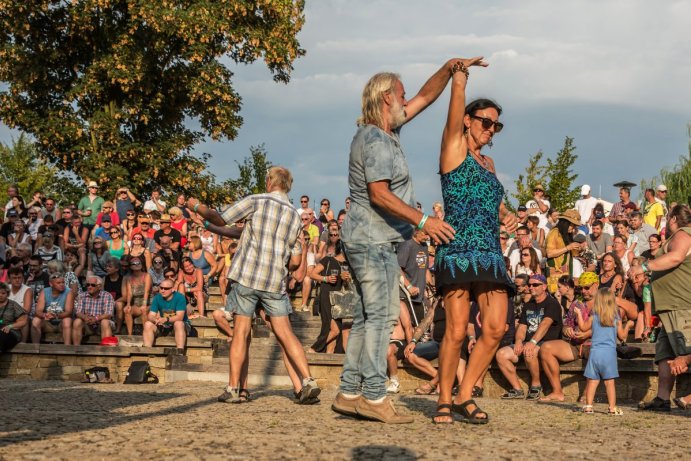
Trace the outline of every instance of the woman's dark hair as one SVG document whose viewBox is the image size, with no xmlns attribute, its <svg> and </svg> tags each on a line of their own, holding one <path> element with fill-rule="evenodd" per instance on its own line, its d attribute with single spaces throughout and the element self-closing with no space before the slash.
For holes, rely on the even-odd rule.
<svg viewBox="0 0 691 461">
<path fill-rule="evenodd" d="M 339 255 L 344 252 L 343 244 L 340 237 L 335 246 L 335 255 Z"/>
<path fill-rule="evenodd" d="M 537 273 L 539 266 L 539 261 L 536 250 L 532 246 L 520 250 L 522 254 L 522 252 L 527 250 L 530 255 L 530 261 L 528 265 L 528 269 L 530 269 L 533 273 Z M 520 259 L 519 265 L 525 267 L 525 266 Z"/>
<path fill-rule="evenodd" d="M 473 116 L 477 111 L 489 108 L 494 108 L 498 113 L 498 115 L 501 115 L 502 109 L 500 105 L 494 101 L 486 98 L 480 98 L 470 102 L 466 107 L 464 112 L 468 115 Z"/>
<path fill-rule="evenodd" d="M 603 255 L 602 259 L 604 260 L 605 257 L 609 256 L 613 258 L 615 265 L 615 266 L 614 270 L 615 274 L 619 275 L 623 278 L 625 277 L 625 273 L 624 272 L 622 263 L 620 258 L 613 252 L 608 252 Z M 619 237 L 621 236 L 616 236 Z"/>
<path fill-rule="evenodd" d="M 573 242 L 573 235 L 569 231 L 569 227 L 574 224 L 565 219 L 562 218 L 558 220 L 556 227 L 564 242 L 565 246 L 566 246 Z"/>
<path fill-rule="evenodd" d="M 671 220 L 672 218 L 676 218 L 677 224 L 680 228 L 683 227 L 687 227 L 691 221 L 691 210 L 688 205 L 682 205 L 677 205 L 673 207 L 669 214 L 668 220 Z"/>
<path fill-rule="evenodd" d="M 560 284 L 566 286 L 571 289 L 575 289 L 575 285 L 574 281 L 572 277 L 568 275 L 562 275 L 558 280 L 558 284 Z"/>
</svg>

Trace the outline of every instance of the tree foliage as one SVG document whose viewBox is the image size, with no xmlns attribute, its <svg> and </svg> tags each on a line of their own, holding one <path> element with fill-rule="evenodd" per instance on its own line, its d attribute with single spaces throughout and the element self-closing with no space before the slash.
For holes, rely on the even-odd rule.
<svg viewBox="0 0 691 461">
<path fill-rule="evenodd" d="M 659 175 L 649 180 L 642 180 L 641 195 L 647 187 L 654 189 L 659 184 L 664 184 L 668 187 L 667 200 L 668 205 L 674 202 L 691 204 L 691 124 L 687 124 L 687 128 L 689 137 L 689 154 L 680 156 L 679 163 L 670 168 L 665 168 L 661 170 Z"/>
<path fill-rule="evenodd" d="M 217 201 L 224 188 L 217 187 L 214 176 L 206 172 L 208 156 L 194 156 L 191 147 L 208 136 L 214 140 L 234 139 L 242 122 L 239 112 L 242 100 L 232 87 L 232 72 L 220 60 L 226 56 L 236 63 L 250 63 L 262 58 L 277 82 L 288 82 L 294 59 L 304 54 L 296 37 L 304 22 L 304 0 L 192 0 L 184 1 L 88 0 L 74 1 L 42 0 L 32 1 L 0 0 L 0 81 L 8 83 L 8 88 L 0 93 L 0 119 L 10 127 L 20 129 L 34 136 L 41 154 L 58 167 L 73 173 L 82 181 L 97 180 L 104 194 L 110 195 L 117 187 L 126 186 L 141 194 L 159 185 L 169 192 L 188 191 L 208 201 Z"/>
<path fill-rule="evenodd" d="M 266 192 L 266 178 L 268 170 L 271 166 L 271 162 L 267 160 L 267 153 L 264 144 L 250 147 L 250 157 L 246 157 L 242 163 L 236 162 L 240 173 L 238 179 L 229 179 L 224 182 L 224 186 L 231 197 L 235 200 L 254 194 L 262 193 Z"/>
<path fill-rule="evenodd" d="M 578 157 L 575 153 L 576 148 L 573 144 L 573 138 L 566 137 L 562 149 L 557 153 L 555 158 L 546 158 L 546 164 L 541 164 L 543 152 L 539 151 L 529 158 L 529 163 L 525 170 L 525 174 L 521 174 L 515 182 L 516 191 L 513 195 L 521 205 L 533 198 L 533 188 L 540 182 L 545 188 L 545 193 L 549 197 L 552 208 L 562 211 L 573 208 L 575 202 L 579 197 L 579 189 L 573 185 L 578 176 L 573 170 L 573 166 Z"/>
<path fill-rule="evenodd" d="M 68 175 L 60 171 L 40 156 L 34 143 L 29 140 L 27 136 L 22 134 L 10 145 L 0 144 L 0 201 L 3 205 L 8 202 L 7 189 L 9 185 L 17 185 L 21 196 L 29 203 L 34 192 L 41 191 L 47 196 L 54 197 L 59 204 L 65 204 L 77 201 L 83 191 L 80 187 L 77 187 Z"/>
</svg>

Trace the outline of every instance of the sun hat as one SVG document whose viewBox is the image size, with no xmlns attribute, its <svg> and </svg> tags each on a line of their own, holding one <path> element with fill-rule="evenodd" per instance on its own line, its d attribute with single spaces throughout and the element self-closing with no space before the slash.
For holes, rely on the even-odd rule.
<svg viewBox="0 0 691 461">
<path fill-rule="evenodd" d="M 564 219 L 578 226 L 582 225 L 581 224 L 581 218 L 580 214 L 577 210 L 573 209 L 569 209 L 571 210 L 567 210 L 563 213 L 558 216 L 559 219 Z"/>
</svg>

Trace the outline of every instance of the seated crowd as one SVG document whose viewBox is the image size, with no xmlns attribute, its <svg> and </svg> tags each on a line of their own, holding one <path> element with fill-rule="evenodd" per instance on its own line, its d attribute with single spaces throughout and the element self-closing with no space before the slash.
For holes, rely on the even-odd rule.
<svg viewBox="0 0 691 461">
<path fill-rule="evenodd" d="M 1 331 L 3 351 L 20 341 L 40 342 L 42 332 L 61 332 L 64 344 L 79 344 L 85 331 L 105 337 L 125 331 L 131 335 L 137 318 L 142 319 L 144 345 L 152 345 L 157 334 L 173 334 L 178 349 L 183 349 L 192 318 L 204 316 L 209 284 L 217 277 L 225 306 L 229 284 L 225 276 L 239 241 L 210 233 L 195 212 L 186 208 L 184 195 L 177 196 L 175 206 L 169 207 L 155 190 L 143 205 L 127 188 L 120 188 L 111 202 L 98 196 L 98 184 L 90 182 L 87 195 L 74 207 L 57 208 L 55 201 L 37 192 L 26 206 L 17 189 L 12 187 L 0 235 L 0 257 L 6 262 L 0 278 L 0 306 L 6 296 L 26 314 Z M 561 364 L 589 358 L 593 326 L 586 327 L 601 288 L 610 289 L 626 339 L 631 329 L 636 342 L 654 341 L 656 322 L 652 309 L 650 282 L 645 273 L 630 277 L 630 269 L 652 259 L 669 234 L 666 221 L 674 204 L 667 208 L 665 185 L 644 191 L 646 200 L 640 207 L 630 200 L 630 190 L 621 187 L 619 200 L 607 214 L 604 205 L 590 195 L 590 186 L 584 185 L 573 210 L 553 210 L 542 186 L 535 186 L 533 199 L 517 208 L 518 227 L 513 233 L 500 229 L 500 244 L 508 271 L 515 283 L 515 294 L 507 307 L 506 333 L 496 354 L 496 363 L 510 385 L 504 399 L 565 400 L 559 376 Z M 287 285 L 292 297 L 302 300 L 296 311 L 310 311 L 321 319 L 321 331 L 309 349 L 313 353 L 344 353 L 352 319 L 335 314 L 332 294 L 349 286 L 352 278 L 339 233 L 351 201 L 347 197 L 344 208 L 335 214 L 328 199 L 321 200 L 319 214 L 311 208 L 309 196 L 300 197 L 303 240 L 309 242 L 299 267 L 290 273 Z M 399 245 L 401 316 L 391 335 L 388 364 L 390 380 L 388 392 L 399 393 L 398 364 L 402 359 L 431 378 L 416 390 L 417 395 L 437 393 L 437 369 L 431 362 L 438 358 L 446 328 L 443 303 L 434 292 L 434 247 L 426 233 L 418 229 L 411 239 Z M 472 305 L 467 332 L 459 332 L 465 339 L 457 374 L 459 383 L 483 325 L 476 303 Z M 521 387 L 515 366 L 522 357 L 531 376 L 527 391 Z M 217 309 L 212 318 L 232 338 L 229 314 Z M 474 396 L 482 396 L 484 375 L 475 383 Z M 549 380 L 551 392 L 543 396 L 541 373 Z M 443 219 L 443 205 L 435 202 L 432 213 Z"/>
<path fill-rule="evenodd" d="M 203 227 L 203 221 L 186 207 L 184 194 L 177 195 L 175 205 L 170 206 L 163 201 L 159 190 L 152 191 L 150 199 L 143 203 L 127 188 L 119 188 L 111 201 L 98 196 L 98 183 L 88 183 L 88 192 L 76 205 L 58 207 L 54 199 L 35 191 L 30 202 L 26 204 L 15 185 L 8 188 L 9 201 L 4 210 L 4 221 L 0 229 L 0 292 L 6 290 L 8 302 L 18 305 L 26 317 L 15 322 L 8 319 L 1 331 L 3 352 L 18 342 L 40 342 L 44 333 L 59 333 L 64 344 L 80 344 L 85 333 L 99 335 L 103 338 L 122 333 L 133 334 L 137 317 L 142 324 L 145 346 L 153 343 L 152 333 L 174 335 L 179 349 L 184 348 L 185 341 L 179 334 L 191 332 L 189 319 L 204 316 L 209 284 L 218 278 L 222 288 L 226 287 L 225 273 L 237 244 L 229 238 L 216 236 Z"/>
</svg>

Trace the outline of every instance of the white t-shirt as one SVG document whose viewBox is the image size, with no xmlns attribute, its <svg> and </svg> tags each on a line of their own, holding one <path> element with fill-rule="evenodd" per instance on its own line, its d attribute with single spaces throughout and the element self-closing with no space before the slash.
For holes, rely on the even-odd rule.
<svg viewBox="0 0 691 461">
<path fill-rule="evenodd" d="M 580 199 L 575 202 L 575 208 L 579 213 L 581 217 L 581 223 L 585 225 L 592 215 L 592 211 L 598 202 L 598 200 L 592 196 L 586 199 Z"/>
<path fill-rule="evenodd" d="M 533 214 L 538 217 L 540 221 L 538 227 L 543 228 L 546 232 L 549 230 L 547 225 L 548 223 L 547 214 L 547 210 L 544 214 L 539 211 Z M 537 202 L 534 200 L 529 200 L 525 205 L 527 209 L 534 208 L 539 208 Z M 551 205 L 549 201 L 545 199 L 541 200 L 549 209 Z"/>
<path fill-rule="evenodd" d="M 160 211 L 162 212 L 156 205 L 153 200 L 147 200 L 144 205 L 143 208 L 144 211 Z M 158 202 L 164 209 L 165 211 L 166 206 L 166 202 L 162 200 L 158 200 Z"/>
</svg>

